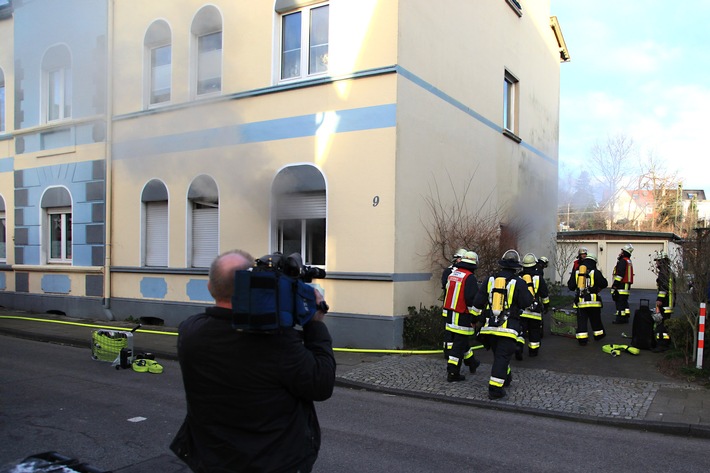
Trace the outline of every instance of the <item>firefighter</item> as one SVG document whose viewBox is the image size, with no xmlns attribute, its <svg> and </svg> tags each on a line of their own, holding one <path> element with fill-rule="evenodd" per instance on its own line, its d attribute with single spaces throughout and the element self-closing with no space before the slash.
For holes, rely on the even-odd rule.
<svg viewBox="0 0 710 473">
<path fill-rule="evenodd" d="M 634 249 L 631 244 L 626 244 L 621 250 L 615 267 L 613 271 L 612 296 L 616 306 L 616 319 L 611 323 L 618 324 L 628 324 L 631 315 L 628 301 L 630 293 L 630 289 L 633 283 L 634 272 L 633 271 L 633 265 L 630 259 Z"/>
<path fill-rule="evenodd" d="M 523 356 L 524 344 L 526 342 L 528 346 L 528 355 L 531 357 L 536 357 L 539 351 L 542 335 L 542 313 L 547 310 L 549 303 L 549 294 L 547 285 L 538 268 L 539 261 L 533 253 L 528 253 L 523 257 L 522 264 L 523 269 L 520 276 L 525 282 L 527 287 L 534 299 L 533 303 L 522 311 L 521 318 L 522 333 L 524 337 L 524 342 L 519 344 L 516 348 L 515 356 L 517 360 L 522 360 Z"/>
<path fill-rule="evenodd" d="M 488 316 L 483 327 L 481 328 L 479 337 L 484 339 L 484 344 L 493 351 L 494 359 L 488 386 L 489 392 L 489 399 L 500 399 L 506 396 L 505 388 L 512 383 L 512 376 L 510 368 L 510 361 L 516 349 L 517 344 L 522 332 L 520 316 L 524 307 L 529 307 L 533 302 L 533 297 L 527 288 L 526 283 L 516 274 L 521 268 L 520 256 L 517 251 L 511 249 L 505 252 L 499 261 L 500 271 L 494 275 L 490 277 L 474 299 L 472 311 L 478 318 L 483 317 L 484 309 Z"/>
<path fill-rule="evenodd" d="M 588 249 L 585 247 L 580 247 L 578 250 L 578 255 L 576 259 L 575 259 L 573 263 L 572 274 L 576 271 L 579 266 L 581 261 L 586 257 L 588 253 Z"/>
<path fill-rule="evenodd" d="M 575 292 L 574 306 L 577 310 L 577 323 L 576 338 L 580 346 L 586 346 L 589 338 L 588 323 L 592 328 L 594 340 L 599 341 L 606 336 L 601 318 L 602 302 L 600 291 L 608 286 L 608 281 L 597 267 L 597 259 L 595 254 L 587 254 L 585 259 L 581 260 L 578 268 L 570 277 L 567 284 L 569 289 Z"/>
<path fill-rule="evenodd" d="M 656 284 L 658 292 L 657 296 L 655 313 L 657 314 L 654 318 L 656 321 L 655 329 L 657 341 L 657 351 L 662 351 L 668 349 L 670 345 L 670 338 L 664 322 L 671 317 L 675 303 L 674 280 L 674 276 L 671 267 L 671 263 L 667 253 L 663 251 L 656 255 L 655 260 L 657 272 Z"/>
<path fill-rule="evenodd" d="M 443 270 L 441 278 L 442 294 L 439 299 L 439 300 L 443 301 L 444 299 L 448 277 L 457 263 L 460 262 L 464 255 L 468 251 L 464 248 L 459 248 L 453 255 L 450 265 Z M 445 316 L 447 314 L 442 314 Z"/>
<path fill-rule="evenodd" d="M 445 330 L 444 354 L 447 359 L 447 382 L 463 381 L 466 377 L 460 373 L 462 364 L 469 367 L 470 373 L 474 374 L 481 361 L 476 360 L 473 350 L 482 346 L 472 347 L 471 342 L 476 332 L 473 316 L 471 312 L 472 303 L 478 292 L 478 283 L 474 274 L 477 267 L 478 257 L 474 251 L 466 251 L 462 258 L 452 269 L 447 281 L 445 298 L 443 304 L 444 312 L 447 316 Z"/>
<path fill-rule="evenodd" d="M 537 272 L 540 276 L 543 280 L 544 278 L 544 270 L 548 267 L 549 263 L 549 259 L 547 257 L 543 256 L 539 258 L 538 257 L 538 262 L 536 266 Z"/>
</svg>

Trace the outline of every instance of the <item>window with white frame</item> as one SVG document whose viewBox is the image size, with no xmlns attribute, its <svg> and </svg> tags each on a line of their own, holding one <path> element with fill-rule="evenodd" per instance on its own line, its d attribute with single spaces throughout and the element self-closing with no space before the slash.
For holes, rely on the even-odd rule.
<svg viewBox="0 0 710 473">
<path fill-rule="evenodd" d="M 326 262 L 326 199 L 325 182 L 321 173 L 317 168 L 307 165 L 300 165 L 286 168 L 279 173 L 274 182 L 273 189 L 276 205 L 274 213 L 275 235 L 276 241 L 275 250 L 287 255 L 296 252 L 301 254 L 304 264 L 324 266 Z"/>
<path fill-rule="evenodd" d="M 41 204 L 43 212 L 43 244 L 45 261 L 50 264 L 67 264 L 72 262 L 72 210 L 71 197 L 67 189 L 62 187 L 53 187 L 46 190 L 42 197 Z"/>
<path fill-rule="evenodd" d="M 210 176 L 200 175 L 192 183 L 188 192 L 188 208 L 190 213 L 188 233 L 188 245 L 190 257 L 190 267 L 207 268 L 219 253 L 219 200 L 217 187 L 215 182 Z"/>
<path fill-rule="evenodd" d="M 0 132 L 5 131 L 5 118 L 6 94 L 4 74 L 1 68 L 0 71 Z"/>
<path fill-rule="evenodd" d="M 280 15 L 280 47 L 279 51 L 280 79 L 285 80 L 299 79 L 328 72 L 329 40 L 329 4 L 325 2 L 320 2 L 306 6 L 300 9 L 294 10 L 292 1 L 278 0 L 276 6 L 276 10 Z"/>
<path fill-rule="evenodd" d="M 213 6 L 205 6 L 196 14 L 191 30 L 193 37 L 194 65 L 193 72 L 196 96 L 220 92 L 222 87 L 222 18 L 218 10 Z"/>
<path fill-rule="evenodd" d="M 168 194 L 167 189 L 161 181 L 153 178 L 145 187 L 142 194 L 143 210 L 142 262 L 143 266 L 156 267 L 168 267 L 168 260 L 169 234 L 168 229 Z"/>
<path fill-rule="evenodd" d="M 519 95 L 518 86 L 518 79 L 506 70 L 504 78 L 504 94 L 503 99 L 504 103 L 503 118 L 503 129 L 515 134 L 517 133 L 518 117 L 518 99 Z"/>
<path fill-rule="evenodd" d="M 169 27 L 165 21 L 159 20 L 151 25 L 146 33 L 144 42 L 146 62 L 145 69 L 147 72 L 147 104 L 154 105 L 169 102 L 171 98 L 172 64 L 171 32 Z"/>
<path fill-rule="evenodd" d="M 45 53 L 42 64 L 42 95 L 44 98 L 42 102 L 43 115 L 46 122 L 70 118 L 72 113 L 72 77 L 71 58 L 70 53 L 67 47 L 63 45 L 59 45 L 51 48 Z"/>
<path fill-rule="evenodd" d="M 49 249 L 48 262 L 53 263 L 64 263 L 71 262 L 72 256 L 72 213 L 70 208 L 55 208 L 47 210 L 49 231 Z"/>
</svg>

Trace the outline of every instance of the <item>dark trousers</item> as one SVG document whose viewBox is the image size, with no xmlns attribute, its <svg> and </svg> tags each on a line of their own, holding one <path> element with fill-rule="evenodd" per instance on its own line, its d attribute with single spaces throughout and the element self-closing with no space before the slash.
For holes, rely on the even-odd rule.
<svg viewBox="0 0 710 473">
<path fill-rule="evenodd" d="M 490 344 L 494 357 L 489 384 L 489 392 L 494 393 L 498 393 L 503 391 L 503 387 L 510 384 L 512 377 L 510 370 L 510 362 L 512 357 L 515 352 L 517 341 L 511 338 L 502 336 L 494 336 L 489 336 Z"/>
<path fill-rule="evenodd" d="M 628 322 L 630 315 L 630 311 L 628 299 L 629 299 L 629 295 L 617 294 L 615 302 L 616 310 L 616 322 Z"/>
<path fill-rule="evenodd" d="M 459 374 L 461 367 L 464 362 L 468 365 L 474 358 L 474 352 L 471 347 L 471 343 L 475 335 L 466 335 L 446 330 L 445 334 L 444 353 L 447 360 L 447 373 L 455 374 Z"/>
<path fill-rule="evenodd" d="M 601 317 L 601 307 L 588 307 L 586 308 L 579 308 L 577 316 L 577 338 L 580 344 L 585 344 L 588 339 L 588 325 L 591 325 L 594 339 L 599 340 L 605 337 L 605 332 Z M 582 334 L 586 334 L 586 336 L 579 336 Z"/>
<path fill-rule="evenodd" d="M 535 356 L 540 347 L 540 343 L 542 338 L 542 320 L 535 319 L 521 316 L 521 322 L 522 334 L 528 346 L 530 356 Z M 518 353 L 522 353 L 524 346 L 518 342 L 517 351 Z"/>
</svg>

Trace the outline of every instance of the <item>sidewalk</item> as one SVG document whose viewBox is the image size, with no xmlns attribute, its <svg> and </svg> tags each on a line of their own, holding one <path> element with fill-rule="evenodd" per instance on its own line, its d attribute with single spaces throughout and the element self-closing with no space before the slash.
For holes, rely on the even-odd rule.
<svg viewBox="0 0 710 473">
<path fill-rule="evenodd" d="M 382 355 L 377 353 L 336 350 L 338 385 L 476 406 L 584 422 L 697 437 L 710 438 L 710 390 L 665 376 L 655 367 L 663 354 L 643 351 L 637 356 L 626 354 L 613 358 L 600 350 L 603 343 L 628 343 L 621 334 L 631 332 L 631 325 L 611 325 L 610 302 L 604 310 L 604 321 L 608 336 L 602 341 L 581 348 L 573 339 L 552 335 L 546 330 L 539 358 L 512 361 L 513 382 L 505 399 L 493 401 L 487 399 L 487 385 L 493 355 L 481 349 L 475 354 L 482 362 L 475 375 L 467 374 L 465 382 L 446 383 L 446 363 L 442 355 Z M 0 334 L 87 348 L 87 357 L 92 333 L 95 329 L 111 327 L 130 330 L 135 325 L 125 322 L 91 321 L 0 309 Z M 176 359 L 176 328 L 144 326 L 133 335 L 135 352 L 153 352 L 158 359 Z M 637 291 L 636 299 L 632 301 L 632 309 L 638 306 L 638 298 L 649 298 L 643 291 Z"/>
</svg>

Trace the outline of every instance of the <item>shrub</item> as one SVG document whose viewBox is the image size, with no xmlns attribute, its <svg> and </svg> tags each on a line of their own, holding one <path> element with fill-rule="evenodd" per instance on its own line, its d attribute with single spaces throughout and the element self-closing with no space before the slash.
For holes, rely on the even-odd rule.
<svg viewBox="0 0 710 473">
<path fill-rule="evenodd" d="M 689 364 L 692 359 L 694 347 L 694 334 L 692 326 L 686 317 L 674 317 L 665 321 L 665 325 L 675 349 L 681 352 L 684 356 L 686 365 Z"/>
<path fill-rule="evenodd" d="M 404 319 L 403 334 L 403 340 L 406 349 L 441 349 L 444 338 L 445 326 L 445 319 L 442 315 L 442 308 L 439 306 L 430 306 L 428 309 L 420 305 L 419 310 L 412 306 L 408 307 L 408 316 Z"/>
</svg>

